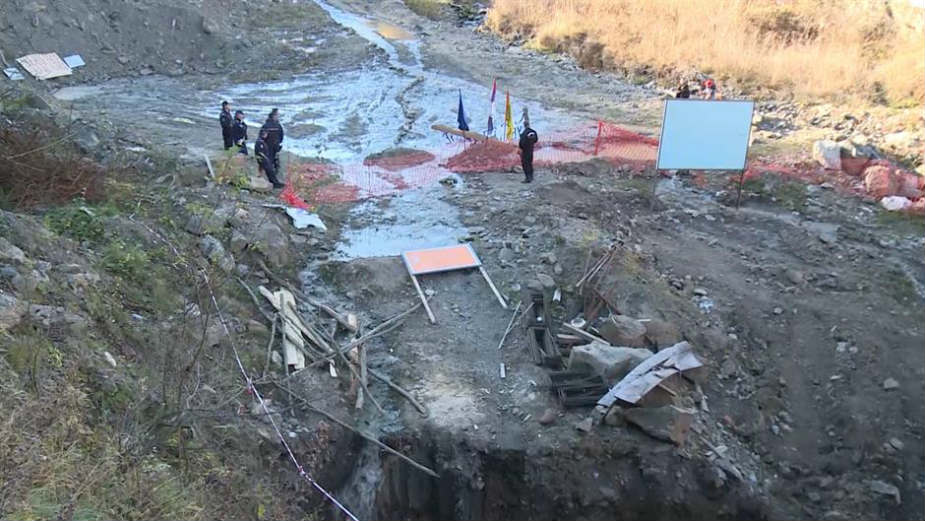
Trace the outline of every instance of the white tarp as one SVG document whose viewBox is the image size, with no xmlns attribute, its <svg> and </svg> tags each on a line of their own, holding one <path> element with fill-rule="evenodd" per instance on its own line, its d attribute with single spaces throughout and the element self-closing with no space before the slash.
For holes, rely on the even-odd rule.
<svg viewBox="0 0 925 521">
<path fill-rule="evenodd" d="M 292 207 L 287 207 L 285 211 L 291 218 L 293 222 L 293 226 L 300 230 L 310 226 L 326 231 L 326 227 L 317 214 L 311 213 L 303 209 Z"/>
<path fill-rule="evenodd" d="M 692 169 L 703 170 L 744 170 L 749 143 L 754 101 L 730 101 L 673 99 L 666 101 L 658 152 L 657 169 L 662 170 Z"/>
<path fill-rule="evenodd" d="M 72 74 L 71 68 L 55 53 L 49 53 L 45 54 L 31 54 L 17 59 L 16 61 L 28 72 L 33 75 L 36 79 L 43 80 L 70 75 Z"/>
</svg>

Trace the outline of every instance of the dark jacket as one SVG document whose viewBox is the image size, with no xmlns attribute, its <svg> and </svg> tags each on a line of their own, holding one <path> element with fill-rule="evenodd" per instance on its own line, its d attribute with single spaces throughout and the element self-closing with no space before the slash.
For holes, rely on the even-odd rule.
<svg viewBox="0 0 925 521">
<path fill-rule="evenodd" d="M 263 138 L 258 138 L 255 144 L 254 152 L 257 159 L 261 166 L 267 169 L 267 165 L 270 164 L 270 159 L 272 155 L 266 142 Z"/>
<path fill-rule="evenodd" d="M 236 119 L 232 131 L 232 137 L 235 144 L 241 144 L 247 140 L 247 125 L 245 121 Z"/>
<path fill-rule="evenodd" d="M 687 84 L 685 83 L 678 88 L 675 98 L 686 99 L 690 98 L 691 93 L 689 88 Z"/>
<path fill-rule="evenodd" d="M 234 119 L 230 111 L 226 110 L 222 110 L 219 119 L 221 127 L 224 131 L 231 131 L 234 123 Z"/>
<path fill-rule="evenodd" d="M 535 145 L 538 141 L 538 136 L 535 130 L 529 127 L 525 127 L 519 138 L 519 148 L 526 154 L 532 154 Z"/>
<path fill-rule="evenodd" d="M 280 149 L 284 138 L 284 130 L 279 122 L 268 118 L 260 130 L 267 130 L 266 143 L 270 150 L 271 154 L 273 154 Z"/>
</svg>

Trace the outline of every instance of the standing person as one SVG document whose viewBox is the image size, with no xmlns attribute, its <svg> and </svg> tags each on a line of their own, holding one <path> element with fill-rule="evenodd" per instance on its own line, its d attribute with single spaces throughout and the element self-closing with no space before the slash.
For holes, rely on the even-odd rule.
<svg viewBox="0 0 925 521">
<path fill-rule="evenodd" d="M 525 121 L 524 128 L 520 136 L 518 147 L 520 151 L 522 165 L 525 176 L 523 183 L 532 183 L 534 171 L 533 168 L 533 150 L 535 145 L 538 141 L 538 134 L 529 125 L 529 121 Z"/>
<path fill-rule="evenodd" d="M 231 112 L 231 104 L 227 101 L 222 101 L 222 110 L 219 119 L 222 131 L 223 142 L 225 151 L 229 149 L 233 146 L 234 142 L 232 138 L 232 131 L 234 123 L 234 119 Z"/>
<path fill-rule="evenodd" d="M 243 111 L 239 110 L 235 112 L 235 119 L 232 134 L 234 144 L 239 147 L 239 154 L 248 155 L 246 144 L 247 138 L 247 125 L 245 121 L 245 115 Z"/>
<path fill-rule="evenodd" d="M 255 143 L 255 155 L 258 162 L 259 170 L 265 174 L 268 179 L 273 185 L 274 188 L 282 188 L 286 185 L 280 183 L 276 175 L 276 169 L 269 151 L 270 150 L 266 140 L 268 136 L 267 130 L 261 129 L 259 133 L 259 137 Z"/>
<path fill-rule="evenodd" d="M 708 100 L 714 100 L 716 95 L 716 87 L 715 83 L 713 79 L 708 79 L 704 82 L 703 89 L 703 99 Z"/>
<path fill-rule="evenodd" d="M 279 159 L 278 155 L 281 150 L 284 137 L 284 132 L 279 120 L 279 113 L 277 108 L 273 108 L 263 126 L 261 127 L 261 131 L 266 130 L 267 134 L 266 143 L 269 149 L 271 156 L 271 160 L 276 170 L 279 171 Z"/>
<path fill-rule="evenodd" d="M 687 81 L 681 81 L 676 92 L 675 98 L 680 99 L 689 99 L 691 94 L 688 83 Z"/>
</svg>

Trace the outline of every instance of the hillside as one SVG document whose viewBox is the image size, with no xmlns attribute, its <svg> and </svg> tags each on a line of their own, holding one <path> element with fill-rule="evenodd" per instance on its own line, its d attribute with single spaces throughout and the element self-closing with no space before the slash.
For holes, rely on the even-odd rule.
<svg viewBox="0 0 925 521">
<path fill-rule="evenodd" d="M 698 71 L 718 78 L 721 86 L 730 84 L 765 96 L 789 91 L 802 98 L 854 99 L 873 104 L 886 104 L 896 107 L 919 107 L 925 98 L 923 51 L 925 47 L 923 11 L 906 2 L 792 0 L 787 2 L 723 0 L 664 1 L 638 2 L 627 0 L 554 0 L 537 3 L 525 0 L 496 0 L 487 14 L 486 25 L 505 38 L 524 40 L 537 49 L 570 52 L 585 66 L 658 77 L 667 84 L 677 83 L 678 78 Z"/>
</svg>

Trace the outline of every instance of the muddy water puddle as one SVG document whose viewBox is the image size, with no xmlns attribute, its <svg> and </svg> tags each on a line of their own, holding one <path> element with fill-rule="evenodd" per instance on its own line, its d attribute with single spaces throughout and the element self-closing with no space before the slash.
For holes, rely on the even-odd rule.
<svg viewBox="0 0 925 521">
<path fill-rule="evenodd" d="M 361 204 L 353 211 L 353 227 L 345 229 L 338 253 L 342 258 L 395 255 L 409 248 L 447 245 L 466 233 L 453 206 L 438 200 L 433 194 L 444 189 L 435 182 L 451 174 L 440 167 L 441 161 L 464 146 L 431 129 L 436 122 L 456 127 L 458 99 L 461 93 L 471 129 L 484 131 L 489 113 L 489 85 L 480 85 L 426 68 L 421 64 L 421 45 L 412 33 L 395 25 L 358 16 L 319 0 L 315 1 L 339 25 L 371 43 L 371 51 L 351 69 L 311 70 L 284 80 L 236 84 L 215 88 L 200 88 L 186 79 L 152 76 L 116 80 L 97 85 L 63 88 L 55 94 L 58 99 L 72 103 L 75 112 L 98 115 L 138 134 L 142 140 L 183 146 L 197 156 L 204 150 L 217 148 L 220 139 L 217 121 L 220 101 L 228 99 L 235 108 L 245 111 L 250 127 L 250 144 L 254 143 L 259 126 L 272 108 L 278 108 L 286 133 L 284 148 L 297 156 L 326 159 L 342 166 L 343 182 L 357 186 L 362 197 L 394 196 L 389 209 L 382 210 L 375 200 Z M 366 156 L 398 146 L 433 151 L 438 159 L 429 167 L 384 176 L 401 180 L 391 184 L 377 177 L 373 187 L 361 164 Z M 519 121 L 522 107 L 528 107 L 534 128 L 571 129 L 584 123 L 585 118 L 529 101 L 513 99 L 515 118 Z M 495 117 L 496 127 L 503 127 L 503 92 L 499 92 Z M 315 40 L 290 43 L 312 46 L 325 45 Z"/>
</svg>

